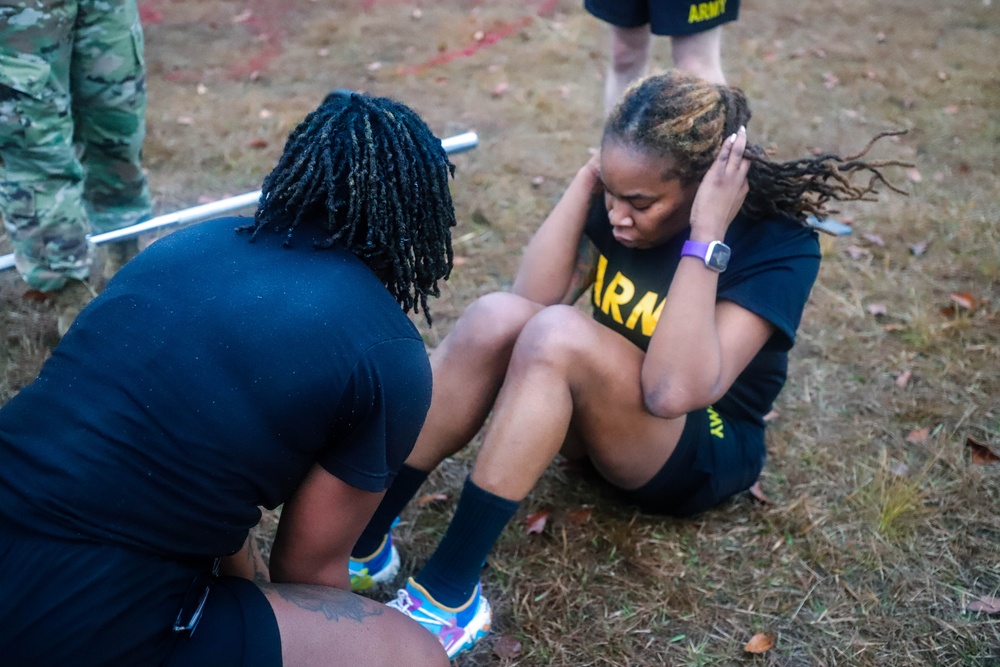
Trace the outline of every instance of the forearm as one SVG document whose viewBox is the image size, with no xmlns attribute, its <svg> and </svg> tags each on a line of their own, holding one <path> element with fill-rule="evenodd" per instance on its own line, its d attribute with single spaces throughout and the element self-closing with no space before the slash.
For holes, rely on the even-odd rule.
<svg viewBox="0 0 1000 667">
<path fill-rule="evenodd" d="M 224 558 L 220 566 L 220 572 L 224 575 L 241 577 L 258 583 L 270 581 L 269 573 L 252 531 L 243 546 L 238 552 Z"/>
<path fill-rule="evenodd" d="M 272 582 L 277 583 L 293 583 L 323 585 L 350 591 L 350 581 L 347 557 L 334 557 L 324 558 L 314 553 L 314 558 L 288 557 L 277 543 L 272 554 Z"/>
<path fill-rule="evenodd" d="M 592 196 L 598 181 L 596 169 L 589 163 L 579 170 L 560 200 L 530 241 L 522 257 L 513 288 L 514 293 L 540 304 L 551 305 L 562 302 L 570 288 L 573 277 L 577 272 L 578 250 Z"/>
<path fill-rule="evenodd" d="M 642 370 L 642 386 L 647 409 L 659 417 L 675 418 L 699 408 L 708 406 L 722 395 L 727 388 L 723 372 L 723 350 L 717 321 L 716 302 L 718 274 L 708 269 L 695 257 L 686 257 L 681 260 L 670 287 L 656 328 L 650 342 Z"/>
</svg>

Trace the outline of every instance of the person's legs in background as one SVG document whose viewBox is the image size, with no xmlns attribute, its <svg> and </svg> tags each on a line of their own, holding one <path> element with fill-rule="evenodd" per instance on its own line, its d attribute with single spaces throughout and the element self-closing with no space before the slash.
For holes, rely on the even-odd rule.
<svg viewBox="0 0 1000 667">
<path fill-rule="evenodd" d="M 86 238 L 89 228 L 83 202 L 83 170 L 73 147 L 74 131 L 70 92 L 70 68 L 76 7 L 74 2 L 48 2 L 40 10 L 35 6 L 10 9 L 0 20 L 0 39 L 13 55 L 0 54 L 0 210 L 14 250 L 16 267 L 25 281 L 34 289 L 51 292 L 86 279 L 89 275 L 94 253 Z"/>
<path fill-rule="evenodd" d="M 628 85 L 647 74 L 651 36 L 649 25 L 632 28 L 626 28 L 610 25 L 610 60 L 605 78 L 604 93 L 604 105 L 606 115 L 622 96 Z"/>
<path fill-rule="evenodd" d="M 680 36 L 671 37 L 671 46 L 674 63 L 677 68 L 690 72 L 712 83 L 724 85 L 726 80 L 722 67 L 721 56 L 722 26 L 702 32 Z"/>
<path fill-rule="evenodd" d="M 147 181 L 141 162 L 143 141 L 145 137 L 146 87 L 143 37 L 136 0 L 113 0 L 105 3 L 82 2 L 78 20 L 71 74 L 74 114 L 76 121 L 76 144 L 81 150 L 85 176 L 84 200 L 92 231 L 97 234 L 122 228 L 148 218 L 151 212 L 151 201 Z M 105 277 L 110 277 L 139 250 L 135 238 L 108 244 Z"/>
</svg>

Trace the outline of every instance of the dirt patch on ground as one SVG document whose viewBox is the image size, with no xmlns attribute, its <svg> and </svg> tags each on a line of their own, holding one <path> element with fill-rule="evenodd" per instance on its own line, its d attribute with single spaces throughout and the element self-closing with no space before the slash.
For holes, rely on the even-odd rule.
<svg viewBox="0 0 1000 667">
<path fill-rule="evenodd" d="M 681 522 L 642 518 L 564 468 L 553 469 L 524 505 L 525 513 L 548 507 L 553 515 L 542 535 L 525 535 L 517 518 L 503 536 L 484 578 L 496 611 L 495 634 L 465 661 L 477 665 L 993 665 L 1000 664 L 998 617 L 967 611 L 970 601 L 1000 594 L 1000 469 L 972 461 L 968 440 L 1000 447 L 1000 215 L 1000 64 L 1000 14 L 990 0 L 829 0 L 821 4 L 744 0 L 743 17 L 726 32 L 723 63 L 730 81 L 747 91 L 754 113 L 749 137 L 784 159 L 819 151 L 853 154 L 880 130 L 908 129 L 908 135 L 877 146 L 875 156 L 912 162 L 916 167 L 891 173 L 911 196 L 883 195 L 879 203 L 852 205 L 839 214 L 856 229 L 851 236 L 824 240 L 825 257 L 768 441 L 772 456 L 761 480 L 770 504 L 742 498 L 697 520 Z M 457 268 L 433 307 L 435 326 L 419 326 L 434 347 L 464 307 L 479 294 L 509 285 L 522 247 L 599 138 L 606 37 L 602 26 L 571 0 L 487 3 L 470 0 L 251 1 L 148 0 L 143 2 L 150 92 L 145 160 L 159 213 L 258 189 L 293 126 L 334 87 L 396 97 L 417 109 L 441 137 L 475 129 L 480 146 L 456 157 Z M 0 276 L 3 401 L 32 377 L 55 341 L 52 307 L 28 299 L 12 270 Z M 454 505 L 448 500 L 409 510 L 399 533 L 405 570 L 425 560 Z M 468 468 L 467 456 L 446 464 L 427 487 L 454 497 Z M 777 646 L 761 657 L 742 649 L 756 631 L 776 634 Z M 658 43 L 654 62 L 670 65 L 666 41 Z"/>
</svg>

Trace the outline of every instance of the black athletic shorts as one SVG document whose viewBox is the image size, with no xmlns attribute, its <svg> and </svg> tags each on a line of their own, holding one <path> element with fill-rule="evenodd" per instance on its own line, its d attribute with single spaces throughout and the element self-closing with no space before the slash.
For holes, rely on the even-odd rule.
<svg viewBox="0 0 1000 667">
<path fill-rule="evenodd" d="M 638 506 L 645 512 L 681 517 L 690 516 L 714 507 L 736 494 L 750 488 L 758 478 L 766 458 L 764 427 L 748 421 L 728 419 L 711 408 L 689 412 L 681 436 L 674 452 L 655 476 L 643 486 L 634 490 L 621 492 L 627 501 Z"/>
<path fill-rule="evenodd" d="M 5 667 L 37 667 L 41 665 L 114 665 L 147 666 L 281 667 L 280 639 L 274 614 L 262 591 L 250 581 L 229 577 L 209 578 L 211 562 L 183 563 L 114 546 L 52 538 L 12 526 L 5 517 L 0 520 L 0 662 Z M 212 583 L 193 632 L 174 632 L 174 624 L 189 624 L 210 578 Z"/>
<path fill-rule="evenodd" d="M 678 0 L 585 0 L 584 6 L 587 11 L 596 17 L 612 25 L 623 28 L 635 28 L 649 24 L 651 32 L 656 35 L 667 36 L 684 36 L 706 31 L 728 22 L 737 20 L 739 12 L 740 0 L 709 0 L 705 1 L 689 0 L 682 2 Z"/>
</svg>

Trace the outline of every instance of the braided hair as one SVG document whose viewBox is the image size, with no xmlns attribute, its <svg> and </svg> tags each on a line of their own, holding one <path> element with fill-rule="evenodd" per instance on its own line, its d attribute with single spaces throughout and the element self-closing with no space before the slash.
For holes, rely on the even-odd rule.
<svg viewBox="0 0 1000 667">
<path fill-rule="evenodd" d="M 673 70 L 648 77 L 631 86 L 609 116 L 604 129 L 604 141 L 614 140 L 672 159 L 675 172 L 667 176 L 679 178 L 683 183 L 699 182 L 707 172 L 726 138 L 748 123 L 751 115 L 745 94 L 738 88 L 713 84 L 681 71 Z M 747 178 L 750 189 L 740 212 L 756 219 L 784 214 L 803 223 L 810 214 L 819 217 L 834 212 L 825 207 L 829 201 L 872 201 L 878 182 L 901 194 L 906 194 L 883 177 L 880 169 L 889 166 L 913 166 L 899 161 L 860 161 L 878 139 L 904 132 L 881 132 L 857 155 L 844 158 L 832 153 L 782 162 L 770 161 L 761 147 L 748 143 L 744 154 L 751 162 Z M 853 175 L 866 171 L 870 177 L 866 184 L 854 184 Z"/>
<path fill-rule="evenodd" d="M 423 310 L 429 324 L 428 296 L 439 296 L 438 279 L 449 277 L 453 261 L 451 229 L 456 223 L 448 180 L 455 170 L 439 140 L 415 112 L 396 100 L 337 90 L 332 93 L 291 132 L 279 162 L 263 182 L 260 203 L 252 223 L 240 229 L 253 232 L 251 242 L 265 227 L 284 234 L 286 247 L 299 224 L 318 225 L 329 235 L 316 248 L 344 247 L 364 261 L 380 279 L 405 312 Z"/>
</svg>

